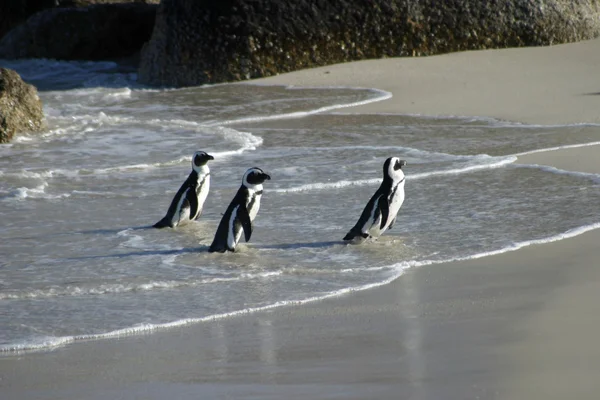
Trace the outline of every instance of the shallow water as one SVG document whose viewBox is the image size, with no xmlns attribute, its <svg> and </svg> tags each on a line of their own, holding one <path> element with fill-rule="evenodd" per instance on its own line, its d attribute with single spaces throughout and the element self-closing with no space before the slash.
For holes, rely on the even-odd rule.
<svg viewBox="0 0 600 400">
<path fill-rule="evenodd" d="M 222 85 L 174 90 L 148 90 L 135 84 L 135 75 L 110 63 L 65 63 L 45 61 L 3 62 L 40 87 L 49 129 L 41 134 L 21 135 L 10 145 L 0 145 L 0 305 L 0 349 L 5 355 L 24 350 L 49 349 L 81 339 L 100 339 L 155 330 L 289 304 L 295 304 L 384 284 L 400 276 L 405 268 L 508 251 L 532 243 L 557 240 L 599 225 L 600 176 L 519 164 L 517 155 L 546 148 L 589 144 L 600 129 L 596 125 L 534 126 L 507 123 L 491 119 L 435 118 L 394 115 L 343 115 L 343 107 L 390 97 L 385 91 L 341 88 L 321 89 Z M 393 229 L 377 241 L 350 247 L 340 242 L 380 182 L 383 161 L 391 155 L 406 159 L 406 199 Z M 251 241 L 234 254 L 210 254 L 206 251 L 220 218 L 239 185 L 245 169 L 256 165 L 270 173 Z M 190 171 L 191 154 L 198 149 L 213 154 L 211 190 L 200 221 L 174 230 L 148 228 L 165 214 L 172 197 Z"/>
</svg>

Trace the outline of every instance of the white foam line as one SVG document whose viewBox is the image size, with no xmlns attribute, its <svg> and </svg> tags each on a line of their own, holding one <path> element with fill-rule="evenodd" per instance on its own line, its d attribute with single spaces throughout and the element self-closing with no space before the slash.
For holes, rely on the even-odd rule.
<svg viewBox="0 0 600 400">
<path fill-rule="evenodd" d="M 161 167 L 165 167 L 178 165 L 182 163 L 191 161 L 191 156 L 183 156 L 177 159 L 168 161 L 149 164 L 142 163 L 140 164 L 125 165 L 105 168 L 101 168 L 90 170 L 84 169 L 78 170 L 74 173 L 70 171 L 67 173 L 60 170 L 56 170 L 53 172 L 60 172 L 62 175 L 70 177 L 75 176 L 80 173 L 89 173 L 101 175 L 108 174 L 115 172 L 127 172 L 135 170 L 150 170 L 155 169 Z"/>
<path fill-rule="evenodd" d="M 307 184 L 295 187 L 287 188 L 273 189 L 269 191 L 279 193 L 293 193 L 305 191 L 317 190 L 321 190 L 335 188 L 341 188 L 350 186 L 354 186 L 375 185 L 381 183 L 381 178 L 375 178 L 373 179 L 369 179 L 353 181 L 340 181 L 328 183 L 321 183 Z"/>
<path fill-rule="evenodd" d="M 0 300 L 10 300 L 40 298 L 66 297 L 71 296 L 90 296 L 101 295 L 111 293 L 125 293 L 143 291 L 164 290 L 168 290 L 186 287 L 193 287 L 211 283 L 227 282 L 234 281 L 260 279 L 282 274 L 279 270 L 274 272 L 257 273 L 246 273 L 236 277 L 227 277 L 180 281 L 174 280 L 156 281 L 126 285 L 127 284 L 107 284 L 94 287 L 67 286 L 63 287 L 52 287 L 44 289 L 39 289 L 27 291 L 15 291 L 11 292 L 7 291 L 0 293 Z"/>
<path fill-rule="evenodd" d="M 589 225 L 574 228 L 562 233 L 552 236 L 546 238 L 538 239 L 517 243 L 502 249 L 481 253 L 474 255 L 455 259 L 450 261 L 462 261 L 472 259 L 476 259 L 489 256 L 515 251 L 528 246 L 542 244 L 550 243 L 578 236 L 589 231 L 595 230 L 600 228 L 600 222 Z"/>
<path fill-rule="evenodd" d="M 115 124 L 125 122 L 133 122 L 141 124 L 157 125 L 172 124 L 178 126 L 183 126 L 197 128 L 213 127 L 240 123 L 253 122 L 303 117 L 329 111 L 368 104 L 375 102 L 386 100 L 392 97 L 392 93 L 382 90 L 369 88 L 329 87 L 320 89 L 339 89 L 368 90 L 379 94 L 379 96 L 369 99 L 354 102 L 321 107 L 313 110 L 271 115 L 248 117 L 230 120 L 214 122 L 206 122 L 202 123 L 178 119 L 172 120 L 153 119 L 149 120 L 140 120 L 132 117 L 118 116 L 110 116 L 102 112 L 95 115 L 61 116 L 54 116 L 52 117 L 61 120 L 91 120 L 97 122 L 101 122 Z M 299 88 L 289 87 L 289 89 L 305 89 Z"/>
<path fill-rule="evenodd" d="M 516 127 L 534 129 L 560 128 L 579 127 L 596 127 L 600 126 L 600 124 L 598 123 L 581 122 L 577 123 L 557 124 L 550 124 L 546 125 L 542 124 L 530 124 L 515 122 L 497 120 L 501 125 L 500 127 L 514 128 Z"/>
<path fill-rule="evenodd" d="M 593 181 L 600 184 L 600 174 L 591 173 L 576 171 L 566 170 L 560 169 L 550 166 L 535 164 L 515 164 L 515 167 L 520 168 L 525 168 L 538 169 L 547 172 L 555 174 L 573 176 L 591 179 Z"/>
<path fill-rule="evenodd" d="M 244 131 L 239 131 L 231 128 L 219 127 L 216 132 L 221 135 L 226 139 L 231 140 L 241 145 L 243 147 L 233 150 L 218 152 L 210 152 L 213 156 L 221 158 L 241 154 L 247 151 L 253 151 L 263 144 L 263 138 Z M 177 159 L 168 161 L 149 164 L 144 163 L 140 164 L 117 166 L 91 170 L 95 174 L 107 174 L 115 172 L 126 172 L 132 170 L 148 170 L 177 165 L 191 161 L 191 156 L 183 156 Z M 87 170 L 79 170 L 82 171 L 89 171 Z"/>
<path fill-rule="evenodd" d="M 482 170 L 499 168 L 517 161 L 516 157 L 511 156 L 511 157 L 504 158 L 494 163 L 470 166 L 466 167 L 447 170 L 435 171 L 405 176 L 407 180 L 416 180 L 434 176 L 449 175 L 454 175 Z M 335 188 L 341 188 L 351 186 L 356 186 L 375 185 L 381 183 L 381 178 L 370 179 L 351 181 L 340 181 L 328 183 L 316 183 L 303 185 L 296 187 L 275 189 L 270 190 L 277 193 L 291 193 L 314 190 L 321 190 Z"/>
<path fill-rule="evenodd" d="M 574 237 L 593 230 L 600 229 L 600 222 L 590 225 L 574 228 L 562 233 L 545 238 L 521 242 L 498 250 L 480 253 L 474 255 L 445 260 L 406 261 L 394 264 L 388 267 L 396 273 L 381 281 L 356 287 L 346 288 L 301 300 L 284 300 L 266 306 L 254 307 L 196 318 L 187 318 L 163 324 L 144 324 L 100 334 L 79 335 L 53 338 L 48 338 L 39 344 L 19 344 L 0 346 L 0 353 L 16 353 L 26 351 L 44 350 L 59 347 L 79 341 L 108 339 L 153 332 L 161 330 L 212 321 L 269 310 L 286 306 L 293 306 L 306 304 L 344 295 L 349 293 L 362 291 L 386 285 L 402 276 L 407 269 L 421 266 L 471 260 L 509 252 L 533 245 L 550 243 Z"/>
<path fill-rule="evenodd" d="M 367 113 L 362 113 L 362 115 L 409 117 L 422 119 L 437 120 L 449 119 L 450 120 L 465 120 L 467 123 L 472 122 L 483 122 L 494 125 L 480 126 L 482 128 L 489 128 L 493 129 L 504 128 L 544 129 L 551 128 L 587 127 L 599 127 L 600 123 L 583 122 L 560 124 L 530 124 L 521 122 L 509 121 L 487 116 L 469 116 L 449 114 L 439 114 L 433 115 L 429 114 L 409 113 L 377 112 L 371 112 Z M 331 114 L 344 115 L 356 115 L 353 113 L 345 113 L 341 112 Z M 449 125 L 446 127 L 462 127 L 459 125 Z M 444 125 L 434 125 L 440 127 L 444 127 Z M 357 89 L 366 89 L 364 88 L 354 88 Z"/>
<path fill-rule="evenodd" d="M 116 90 L 112 93 L 108 93 L 104 95 L 104 98 L 131 98 L 132 92 L 131 88 L 126 87 L 125 88 Z"/>
<path fill-rule="evenodd" d="M 561 150 L 565 149 L 585 147 L 592 146 L 600 145 L 600 141 L 596 141 L 598 142 L 593 142 L 576 144 L 559 146 L 534 150 L 518 153 L 512 154 L 515 156 L 522 156 L 531 154 Z"/>
<path fill-rule="evenodd" d="M 84 114 L 86 115 L 67 115 L 69 116 L 58 115 L 52 116 L 53 119 L 71 121 L 77 121 L 96 122 L 94 123 L 100 122 L 104 123 L 117 124 L 125 122 L 130 122 L 143 123 L 147 121 L 145 121 L 136 119 L 132 117 L 124 116 L 116 116 L 108 115 L 103 112 L 99 112 L 98 114 L 94 115 Z"/>
<path fill-rule="evenodd" d="M 357 287 L 346 288 L 333 292 L 300 300 L 289 300 L 279 301 L 269 305 L 250 308 L 196 318 L 187 318 L 163 324 L 143 324 L 100 334 L 92 334 L 50 338 L 38 344 L 20 344 L 0 346 L 0 353 L 14 353 L 26 351 L 45 350 L 59 347 L 79 341 L 108 339 L 153 332 L 161 330 L 185 326 L 204 322 L 215 321 L 236 316 L 245 315 L 253 313 L 287 306 L 300 305 L 314 302 L 329 298 L 336 297 L 349 293 L 366 290 L 387 284 L 398 278 L 404 273 L 404 269 L 398 269 L 394 275 L 382 281 Z"/>
<path fill-rule="evenodd" d="M 0 200 L 15 200 L 20 201 L 28 198 L 37 199 L 42 199 L 53 200 L 66 198 L 71 196 L 68 194 L 52 195 L 45 193 L 45 189 L 48 185 L 48 183 L 44 181 L 42 184 L 34 188 L 21 187 L 12 190 L 5 195 L 0 198 Z"/>
<path fill-rule="evenodd" d="M 423 150 L 415 148 L 403 146 L 383 146 L 361 145 L 355 145 L 351 146 L 325 147 L 295 147 L 294 149 L 298 150 L 323 151 L 336 151 L 359 150 L 393 151 L 392 150 L 404 152 L 407 156 L 418 157 L 422 155 L 433 156 L 439 157 L 442 160 L 470 160 L 476 158 L 498 158 L 500 157 L 495 157 L 484 154 L 476 155 L 465 155 L 444 153 L 432 151 Z"/>
<path fill-rule="evenodd" d="M 266 121 L 284 119 L 299 118 L 330 111 L 338 109 L 353 107 L 368 104 L 385 100 L 392 98 L 392 93 L 377 89 L 368 89 L 379 94 L 381 96 L 355 102 L 321 107 L 317 109 L 306 111 L 302 111 L 273 115 L 247 117 L 238 119 L 222 121 L 213 124 L 216 125 L 226 125 L 242 123 Z M 344 89 L 362 89 L 360 88 L 346 88 Z M 320 88 L 323 89 L 333 89 L 332 87 L 330 88 Z"/>
<path fill-rule="evenodd" d="M 434 171 L 425 173 L 410 175 L 406 177 L 408 180 L 415 179 L 420 179 L 429 177 L 433 176 L 448 175 L 454 175 L 471 172 L 487 169 L 493 169 L 498 168 L 514 163 L 518 158 L 511 156 L 510 157 L 504 158 L 496 162 L 488 164 L 468 166 L 468 167 L 452 169 L 448 170 Z"/>
</svg>

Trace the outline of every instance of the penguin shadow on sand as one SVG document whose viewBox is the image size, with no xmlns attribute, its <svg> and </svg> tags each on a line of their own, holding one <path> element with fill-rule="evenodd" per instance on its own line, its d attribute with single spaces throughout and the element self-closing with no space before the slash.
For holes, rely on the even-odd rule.
<svg viewBox="0 0 600 400">
<path fill-rule="evenodd" d="M 144 256 L 160 256 L 179 255 L 189 253 L 196 253 L 199 251 L 206 251 L 209 247 L 206 245 L 197 246 L 198 241 L 206 242 L 210 239 L 203 232 L 206 228 L 200 228 L 198 223 L 187 225 L 179 230 L 176 235 L 180 236 L 181 240 L 172 241 L 171 244 L 164 244 L 161 237 L 152 225 L 136 227 L 125 227 L 113 229 L 107 229 L 91 230 L 87 232 L 90 234 L 106 234 L 120 238 L 121 242 L 117 248 L 125 250 L 118 252 L 117 249 L 114 253 L 77 257 L 71 257 L 67 259 L 72 260 L 107 259 L 114 259 Z M 137 237 L 141 238 L 143 244 L 139 247 L 135 246 L 130 247 L 126 245 L 127 241 Z"/>
<path fill-rule="evenodd" d="M 133 257 L 146 256 L 154 256 L 152 255 L 160 256 L 179 255 L 187 253 L 197 253 L 199 249 L 195 248 L 184 248 L 180 249 L 152 250 L 142 250 L 120 253 L 88 256 L 74 257 L 70 257 L 65 260 L 81 260 L 104 259 L 117 259 Z M 207 248 L 209 246 L 204 246 Z"/>
<path fill-rule="evenodd" d="M 253 245 L 253 248 L 267 250 L 286 250 L 309 249 L 323 249 L 330 248 L 338 246 L 344 246 L 348 244 L 341 240 L 336 241 L 328 241 L 306 242 L 287 243 L 275 244 L 259 244 Z"/>
<path fill-rule="evenodd" d="M 77 230 L 65 232 L 53 232 L 50 234 L 44 234 L 32 236 L 19 236 L 21 237 L 14 236 L 8 239 L 15 240 L 38 240 L 42 238 L 53 237 L 69 236 L 76 235 L 115 235 L 123 231 L 127 230 L 136 231 L 145 230 L 149 230 L 153 227 L 150 224 L 145 226 L 137 226 L 133 227 L 129 226 L 125 226 L 116 228 L 101 228 L 97 229 Z"/>
</svg>

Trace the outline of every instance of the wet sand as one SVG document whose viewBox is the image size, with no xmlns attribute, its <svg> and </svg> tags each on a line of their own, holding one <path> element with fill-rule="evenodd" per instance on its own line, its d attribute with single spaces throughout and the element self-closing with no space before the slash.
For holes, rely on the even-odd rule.
<svg viewBox="0 0 600 400">
<path fill-rule="evenodd" d="M 49 352 L 0 358 L 0 394 L 2 399 L 221 399 L 531 399 L 597 399 L 600 388 L 600 348 L 596 343 L 600 330 L 600 316 L 596 311 L 600 293 L 600 229 L 549 244 L 532 245 L 509 253 L 477 259 L 415 268 L 389 285 L 296 307 L 287 307 L 141 336 L 74 344 Z M 522 122 L 544 124 L 600 121 L 600 88 L 600 40 L 550 47 L 461 53 L 418 59 L 391 59 L 350 63 L 298 72 L 258 81 L 262 84 L 278 84 L 374 87 L 392 92 L 393 99 L 345 110 L 349 112 L 379 112 L 487 116 Z M 517 161 L 600 174 L 599 146 L 594 146 L 525 155 Z"/>
</svg>

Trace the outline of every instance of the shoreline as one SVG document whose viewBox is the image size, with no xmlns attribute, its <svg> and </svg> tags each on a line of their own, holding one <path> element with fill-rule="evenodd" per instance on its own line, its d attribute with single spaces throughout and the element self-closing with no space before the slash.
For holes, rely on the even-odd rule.
<svg viewBox="0 0 600 400">
<path fill-rule="evenodd" d="M 600 114 L 596 112 L 600 107 L 600 75 L 596 73 L 600 62 L 600 39 L 544 47 L 533 47 L 459 52 L 426 57 L 377 59 L 338 64 L 293 72 L 240 83 L 259 85 L 283 85 L 305 87 L 344 87 L 371 88 L 388 91 L 393 95 L 392 99 L 345 109 L 352 113 L 385 113 L 423 116 L 492 118 L 520 123 L 552 125 L 587 123 L 600 124 Z"/>
<path fill-rule="evenodd" d="M 171 395 L 179 399 L 224 398 L 464 399 L 469 398 L 502 399 L 596 399 L 599 388 L 600 352 L 595 342 L 600 323 L 594 305 L 600 296 L 600 273 L 598 269 L 600 229 L 593 229 L 577 236 L 548 243 L 533 244 L 497 255 L 411 268 L 389 284 L 295 306 L 282 307 L 145 334 L 93 341 L 78 341 L 55 350 L 0 357 L 0 389 L 5 399 L 112 398 L 162 399 Z M 537 124 L 600 123 L 600 97 L 592 94 L 600 90 L 600 39 L 552 47 L 475 51 L 422 58 L 371 60 L 318 68 L 247 82 L 253 84 L 312 86 L 366 86 L 392 92 L 391 99 L 344 109 L 353 113 L 378 113 L 474 116 Z M 566 170 L 600 174 L 599 146 L 595 145 L 519 155 L 516 163 L 545 165 Z M 600 141 L 600 130 L 589 141 Z"/>
</svg>

